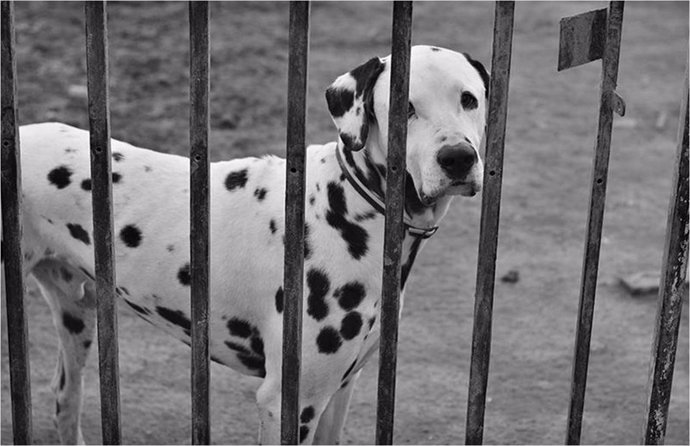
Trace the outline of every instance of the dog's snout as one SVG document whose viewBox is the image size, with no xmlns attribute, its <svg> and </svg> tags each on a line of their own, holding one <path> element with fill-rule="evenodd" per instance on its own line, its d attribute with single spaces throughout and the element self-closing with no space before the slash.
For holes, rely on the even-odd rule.
<svg viewBox="0 0 690 446">
<path fill-rule="evenodd" d="M 455 145 L 447 145 L 442 147 L 437 154 L 437 161 L 450 178 L 455 180 L 464 178 L 466 176 L 477 161 L 477 156 L 476 152 L 472 146 L 464 142 L 461 142 Z"/>
</svg>

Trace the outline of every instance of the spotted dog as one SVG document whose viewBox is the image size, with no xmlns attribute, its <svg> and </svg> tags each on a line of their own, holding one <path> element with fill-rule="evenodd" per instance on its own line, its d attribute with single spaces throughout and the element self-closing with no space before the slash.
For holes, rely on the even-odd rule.
<svg viewBox="0 0 690 446">
<path fill-rule="evenodd" d="M 378 346 L 384 221 L 383 208 L 388 130 L 390 56 L 371 59 L 336 79 L 326 92 L 327 107 L 338 130 L 338 141 L 307 148 L 305 237 L 304 318 L 300 396 L 300 443 L 338 444 L 352 390 L 363 365 Z M 261 424 L 259 442 L 279 444 L 280 422 L 283 283 L 285 160 L 272 156 L 211 163 L 210 174 L 210 296 L 210 349 L 212 361 L 263 379 L 256 394 Z M 33 274 L 50 307 L 59 338 L 59 356 L 52 386 L 56 395 L 55 420 L 62 443 L 83 443 L 80 422 L 83 366 L 93 343 L 95 323 L 94 263 L 88 133 L 61 123 L 42 123 L 21 127 L 25 274 Z M 112 168 L 117 298 L 142 318 L 189 345 L 190 338 L 189 158 L 151 151 L 112 140 Z M 484 167 L 477 151 L 484 133 L 488 76 L 483 66 L 467 55 L 436 47 L 414 46 L 411 53 L 410 82 L 402 278 L 403 290 L 416 255 L 446 212 L 454 195 L 473 196 L 480 190 Z"/>
</svg>

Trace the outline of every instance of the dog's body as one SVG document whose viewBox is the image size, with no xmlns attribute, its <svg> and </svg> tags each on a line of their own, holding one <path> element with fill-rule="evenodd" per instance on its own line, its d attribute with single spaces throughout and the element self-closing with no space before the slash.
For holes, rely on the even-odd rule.
<svg viewBox="0 0 690 446">
<path fill-rule="evenodd" d="M 305 236 L 305 266 L 300 429 L 301 442 L 338 443 L 354 381 L 378 342 L 384 218 L 371 202 L 353 187 L 347 172 L 380 198 L 384 189 L 390 59 L 374 59 L 337 79 L 327 92 L 328 107 L 339 131 L 340 141 L 307 148 Z M 282 334 L 285 160 L 271 156 L 212 163 L 210 178 L 211 219 L 210 304 L 210 352 L 213 360 L 246 374 L 265 378 L 257 393 L 263 443 L 279 443 Z M 57 396 L 56 420 L 62 443 L 83 442 L 79 424 L 82 370 L 94 336 L 95 316 L 93 251 L 88 132 L 64 125 L 48 123 L 22 127 L 20 131 L 23 170 L 25 271 L 33 274 L 50 305 L 60 340 L 60 353 L 53 386 Z M 186 343 L 190 341 L 190 311 L 188 158 L 144 150 L 113 139 L 113 169 L 114 242 L 117 294 L 140 316 Z M 414 47 L 412 52 L 406 205 L 409 226 L 432 228 L 446 212 L 452 194 L 474 195 L 480 188 L 482 165 L 477 152 L 484 129 L 486 73 L 480 63 L 458 53 L 433 47 Z M 423 239 L 407 232 L 403 244 L 403 286 Z M 336 160 L 339 149 L 343 166 Z"/>
</svg>

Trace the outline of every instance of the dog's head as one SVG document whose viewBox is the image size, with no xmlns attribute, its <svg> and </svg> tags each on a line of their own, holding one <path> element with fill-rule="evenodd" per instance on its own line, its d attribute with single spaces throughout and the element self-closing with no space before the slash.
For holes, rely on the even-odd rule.
<svg viewBox="0 0 690 446">
<path fill-rule="evenodd" d="M 474 196 L 481 188 L 483 166 L 478 150 L 484 134 L 489 77 L 483 65 L 465 54 L 430 46 L 414 46 L 411 51 L 407 146 L 407 169 L 421 203 L 427 206 L 434 204 L 439 198 L 450 195 Z M 374 163 L 385 165 L 387 151 L 390 80 L 390 56 L 382 59 L 374 58 L 336 79 L 326 92 L 328 107 L 346 150 L 358 151 L 366 147 L 370 158 Z"/>
</svg>

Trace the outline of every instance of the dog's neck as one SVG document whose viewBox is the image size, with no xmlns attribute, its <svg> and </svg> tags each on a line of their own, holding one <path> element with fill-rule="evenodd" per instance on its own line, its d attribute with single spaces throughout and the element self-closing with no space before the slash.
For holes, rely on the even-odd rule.
<svg viewBox="0 0 690 446">
<path fill-rule="evenodd" d="M 386 166 L 385 151 L 380 148 L 377 141 L 370 139 L 362 150 L 355 152 L 342 148 L 342 141 L 338 141 L 339 147 L 343 154 L 344 161 L 353 175 L 373 194 L 384 201 L 386 186 Z M 436 227 L 447 211 L 453 197 L 441 197 L 433 206 L 426 206 L 420 201 L 411 176 L 407 172 L 405 183 L 405 211 L 410 218 L 413 225 L 422 228 Z"/>
</svg>

